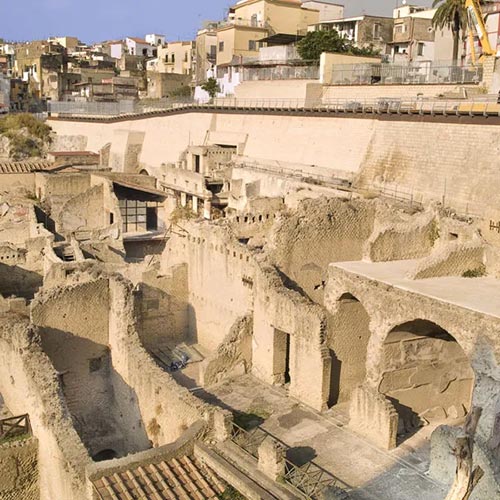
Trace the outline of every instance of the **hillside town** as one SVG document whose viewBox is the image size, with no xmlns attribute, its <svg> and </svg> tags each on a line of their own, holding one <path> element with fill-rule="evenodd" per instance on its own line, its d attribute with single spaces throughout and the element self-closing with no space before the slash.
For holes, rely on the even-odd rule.
<svg viewBox="0 0 500 500">
<path fill-rule="evenodd" d="M 216 20 L 172 19 L 194 28 L 194 39 L 180 40 L 167 32 L 138 34 L 132 29 L 141 15 L 132 10 L 123 38 L 95 42 L 68 30 L 42 40 L 0 40 L 0 500 L 500 500 L 500 0 L 438 0 L 420 5 L 406 1 L 368 2 L 374 11 L 360 9 L 363 2 L 335 0 L 238 0 Z M 52 9 L 81 15 L 79 4 L 52 2 Z"/>
<path fill-rule="evenodd" d="M 457 83 L 480 77 L 476 75 L 460 75 L 452 66 L 462 67 L 471 58 L 471 50 L 478 50 L 479 40 L 466 37 L 460 43 L 457 54 L 453 54 L 453 31 L 451 26 L 437 27 L 433 22 L 436 9 L 403 3 L 384 17 L 361 13 L 357 16 L 344 17 L 344 6 L 325 0 L 282 0 L 270 10 L 262 0 L 258 2 L 238 2 L 230 8 L 225 19 L 204 22 L 193 40 L 171 40 L 164 34 L 145 34 L 143 38 L 129 37 L 86 44 L 70 34 L 34 41 L 14 41 L 0 40 L 0 112 L 17 111 L 46 111 L 49 101 L 78 102 L 107 102 L 191 98 L 206 100 L 209 96 L 203 85 L 210 77 L 217 80 L 217 97 L 236 96 L 238 84 L 247 81 L 309 79 L 334 84 L 376 83 L 380 81 L 379 70 L 367 76 L 358 66 L 367 62 L 378 64 L 391 73 L 384 83 L 449 83 L 456 79 Z M 321 75 L 319 60 L 304 60 L 297 50 L 297 43 L 310 32 L 335 30 L 358 48 L 372 49 L 373 57 L 366 61 L 347 56 L 337 63 L 338 71 Z M 497 51 L 500 45 L 500 6 L 496 1 L 486 2 L 487 26 L 493 49 Z"/>
</svg>

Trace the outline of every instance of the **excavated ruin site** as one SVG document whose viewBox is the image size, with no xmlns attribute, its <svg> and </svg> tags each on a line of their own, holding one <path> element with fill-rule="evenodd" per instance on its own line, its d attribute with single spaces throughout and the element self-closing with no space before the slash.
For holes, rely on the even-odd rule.
<svg viewBox="0 0 500 500">
<path fill-rule="evenodd" d="M 477 117 L 478 123 L 383 118 L 242 116 L 191 112 L 168 117 L 148 117 L 110 122 L 51 118 L 53 161 L 0 162 L 0 431 L 12 437 L 0 443 L 0 498 L 5 500 L 210 499 L 317 499 L 444 500 L 454 480 L 464 440 L 473 447 L 472 465 L 483 472 L 470 499 L 500 499 L 500 293 L 499 224 L 490 212 L 499 181 L 479 166 L 471 178 L 460 174 L 475 154 L 474 133 L 495 134 L 498 153 L 498 125 Z M 440 163 L 431 164 L 428 155 L 440 135 L 452 129 L 456 144 L 445 143 Z M 386 138 L 403 130 L 417 142 L 407 149 L 395 137 L 391 151 Z M 380 180 L 399 184 L 399 197 L 370 187 Z M 298 135 L 317 139 L 309 145 L 297 142 Z M 443 176 L 449 179 L 446 197 L 441 194 Z"/>
</svg>

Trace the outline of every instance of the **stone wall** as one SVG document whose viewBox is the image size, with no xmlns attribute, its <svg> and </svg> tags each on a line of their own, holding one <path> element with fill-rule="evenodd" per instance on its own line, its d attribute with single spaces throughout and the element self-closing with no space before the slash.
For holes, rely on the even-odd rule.
<svg viewBox="0 0 500 500">
<path fill-rule="evenodd" d="M 129 387 L 133 388 L 137 399 L 145 431 L 152 445 L 156 447 L 171 443 L 180 437 L 184 431 L 200 419 L 211 422 L 214 408 L 204 403 L 178 384 L 169 374 L 157 366 L 140 341 L 137 326 L 132 283 L 119 279 L 111 279 L 110 284 L 110 346 L 113 357 L 113 366 L 117 373 Z"/>
<path fill-rule="evenodd" d="M 208 222 L 203 224 L 182 223 L 172 234 L 162 258 L 162 266 L 167 273 L 170 266 L 187 263 L 189 303 L 189 338 L 210 350 L 215 350 L 224 339 L 237 319 L 245 315 L 252 308 L 252 293 L 250 288 L 244 284 L 243 278 L 253 271 L 247 247 L 233 240 L 221 227 Z"/>
<path fill-rule="evenodd" d="M 29 414 L 34 436 L 44 445 L 39 448 L 38 457 L 40 500 L 52 500 L 56 498 L 75 500 L 86 498 L 84 486 L 84 467 L 91 462 L 87 452 L 73 426 L 73 422 L 65 404 L 61 389 L 57 381 L 56 373 L 47 356 L 42 350 L 37 332 L 29 326 L 28 321 L 14 316 L 8 321 L 3 319 L 0 326 L 0 391 L 8 407 L 14 415 Z"/>
<path fill-rule="evenodd" d="M 38 480 L 38 441 L 34 438 L 29 438 L 2 444 L 0 444 L 0 497 L 3 500 L 40 500 L 40 494 Z"/>
<path fill-rule="evenodd" d="M 136 296 L 138 312 L 138 329 L 141 340 L 145 347 L 149 349 L 167 341 L 175 339 L 181 341 L 189 334 L 188 274 L 187 265 L 181 265 L 170 268 L 170 275 L 158 277 L 158 269 L 154 268 L 150 271 L 142 274 Z"/>
<path fill-rule="evenodd" d="M 292 281 L 296 283 L 309 297 L 318 302 L 322 303 L 323 284 L 326 279 L 328 266 L 332 262 L 358 260 L 363 257 L 363 247 L 372 232 L 376 213 L 376 204 L 371 202 L 354 201 L 350 202 L 338 199 L 325 199 L 318 200 L 306 200 L 300 204 L 298 210 L 287 217 L 283 217 L 271 234 L 270 243 L 271 256 L 279 269 Z"/>
<path fill-rule="evenodd" d="M 160 175 L 161 163 L 176 163 L 189 143 L 203 144 L 207 135 L 246 135 L 247 139 L 239 153 L 258 160 L 272 160 L 326 168 L 333 172 L 344 172 L 346 179 L 359 172 L 357 184 L 362 187 L 385 186 L 403 191 L 417 200 L 440 200 L 460 211 L 481 212 L 490 207 L 489 201 L 499 189 L 497 176 L 499 136 L 495 119 L 478 117 L 442 117 L 393 115 L 359 116 L 343 115 L 323 117 L 282 115 L 186 113 L 178 115 L 107 124 L 50 120 L 51 127 L 62 136 L 86 134 L 90 150 L 98 150 L 108 143 L 112 143 L 114 158 L 122 158 L 113 168 L 124 171 L 128 139 L 121 140 L 120 131 L 127 130 L 145 133 L 139 160 L 140 166 L 150 166 L 152 172 Z"/>
</svg>

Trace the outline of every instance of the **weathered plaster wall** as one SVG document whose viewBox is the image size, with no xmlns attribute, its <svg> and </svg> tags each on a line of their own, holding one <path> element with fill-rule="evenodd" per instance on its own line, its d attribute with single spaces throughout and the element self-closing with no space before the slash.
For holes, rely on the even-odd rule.
<svg viewBox="0 0 500 500">
<path fill-rule="evenodd" d="M 243 281 L 244 276 L 251 272 L 250 258 L 247 248 L 233 240 L 221 227 L 208 222 L 204 224 L 183 223 L 172 234 L 162 258 L 162 267 L 167 271 L 172 265 L 187 264 L 189 300 L 189 337 L 201 344 L 208 350 L 215 350 L 229 332 L 235 321 L 252 309 L 252 291 Z"/>
<path fill-rule="evenodd" d="M 113 357 L 113 366 L 117 373 L 129 387 L 134 389 L 147 436 L 155 448 L 177 440 L 186 429 L 200 419 L 211 422 L 214 408 L 204 403 L 178 384 L 169 374 L 158 367 L 141 343 L 137 329 L 137 320 L 131 283 L 120 279 L 111 279 L 110 284 L 110 346 Z"/>
<path fill-rule="evenodd" d="M 38 296 L 32 308 L 32 320 L 41 330 L 42 345 L 62 379 L 63 391 L 70 411 L 75 420 L 75 427 L 92 456 L 106 449 L 111 449 L 120 455 L 149 448 L 149 442 L 142 426 L 141 416 L 133 389 L 127 386 L 113 368 L 113 354 L 109 348 L 109 285 L 106 279 L 53 289 Z"/>
<path fill-rule="evenodd" d="M 38 480 L 38 441 L 34 438 L 29 438 L 0 445 L 0 497 L 3 500 L 39 500 L 40 496 Z"/>
<path fill-rule="evenodd" d="M 328 266 L 331 262 L 359 260 L 363 257 L 363 246 L 372 232 L 376 214 L 376 204 L 372 202 L 356 201 L 348 202 L 344 200 L 323 198 L 319 200 L 305 200 L 299 206 L 298 210 L 280 220 L 271 234 L 269 248 L 271 255 L 277 266 L 287 277 L 298 285 L 309 297 L 318 302 L 322 301 L 323 283 L 326 279 Z"/>
<path fill-rule="evenodd" d="M 29 328 L 28 321 L 12 316 L 10 321 L 2 320 L 0 328 L 0 391 L 8 407 L 14 415 L 29 414 L 34 436 L 44 445 L 39 447 L 38 461 L 40 496 L 40 500 L 51 500 L 58 498 L 72 500 L 80 500 L 85 497 L 84 480 L 84 467 L 92 461 L 73 426 L 73 422 L 65 404 L 61 388 L 58 383 L 55 371 L 47 356 L 43 352 L 35 330 Z"/>
</svg>

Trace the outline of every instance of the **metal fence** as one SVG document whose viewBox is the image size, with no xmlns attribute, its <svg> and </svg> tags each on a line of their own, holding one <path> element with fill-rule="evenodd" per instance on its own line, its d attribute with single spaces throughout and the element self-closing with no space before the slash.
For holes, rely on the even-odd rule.
<svg viewBox="0 0 500 500">
<path fill-rule="evenodd" d="M 315 79 L 319 80 L 320 76 L 320 70 L 319 66 L 315 65 L 297 66 L 279 65 L 277 66 L 263 67 L 243 68 L 242 73 L 242 81 L 279 80 Z"/>
<path fill-rule="evenodd" d="M 254 99 L 220 98 L 203 101 L 199 100 L 152 102 L 143 102 L 123 101 L 119 103 L 71 102 L 49 102 L 49 114 L 64 117 L 119 118 L 140 115 L 144 116 L 194 110 L 231 110 L 246 111 L 244 110 L 287 112 L 341 113 L 350 114 L 410 114 L 492 116 L 500 116 L 500 106 L 497 95 L 480 95 L 471 99 L 455 98 L 408 98 L 382 97 L 371 99 L 324 99 L 320 98 L 300 99 Z"/>
<path fill-rule="evenodd" d="M 285 469 L 283 479 L 286 483 L 296 489 L 308 500 L 318 500 L 323 497 L 323 492 L 327 489 L 334 489 L 337 494 L 336 498 L 348 498 L 348 492 L 351 488 L 345 483 L 320 467 L 311 461 L 299 466 L 288 459 L 285 459 Z M 257 427 L 249 430 L 244 429 L 233 422 L 232 426 L 231 441 L 258 461 L 259 455 L 258 450 L 260 445 L 268 438 L 276 439 L 261 427 Z M 290 447 L 282 444 L 286 452 Z"/>
<path fill-rule="evenodd" d="M 333 65 L 331 84 L 336 85 L 362 85 L 385 84 L 429 84 L 478 83 L 482 81 L 483 71 L 483 66 L 464 66 L 448 61 L 419 61 L 406 64 L 380 63 L 370 63 L 347 65 Z"/>
</svg>

